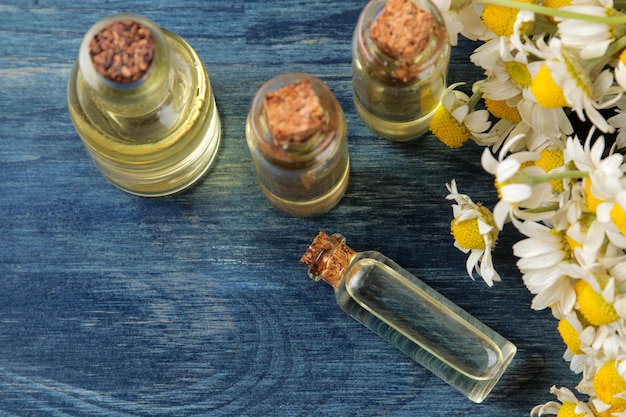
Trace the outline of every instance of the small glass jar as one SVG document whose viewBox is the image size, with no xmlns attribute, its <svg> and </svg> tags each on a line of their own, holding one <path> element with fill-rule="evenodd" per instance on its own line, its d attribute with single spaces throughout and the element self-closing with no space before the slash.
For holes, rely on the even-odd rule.
<svg viewBox="0 0 626 417">
<path fill-rule="evenodd" d="M 415 4 L 421 11 L 425 11 L 429 19 L 427 24 L 419 26 L 419 30 L 428 31 L 424 37 L 427 41 L 423 48 L 410 60 L 394 58 L 381 49 L 370 33 L 373 24 L 381 14 L 388 0 L 372 0 L 363 9 L 357 22 L 352 41 L 352 75 L 354 103 L 359 115 L 366 126 L 383 138 L 396 141 L 405 141 L 417 138 L 427 131 L 429 123 L 441 101 L 446 87 L 446 78 L 450 54 L 450 44 L 443 19 L 437 7 L 428 0 L 406 0 Z"/>
<path fill-rule="evenodd" d="M 109 181 L 124 191 L 141 196 L 161 196 L 177 192 L 190 186 L 204 175 L 213 161 L 219 147 L 221 132 L 221 125 L 208 75 L 198 55 L 182 38 L 158 26 L 147 18 L 133 14 L 118 14 L 104 18 L 91 27 L 81 42 L 78 59 L 72 70 L 68 84 L 68 103 L 70 115 L 77 131 L 97 167 Z M 144 29 L 148 29 L 153 39 L 153 58 L 146 72 L 139 79 L 129 82 L 119 82 L 104 75 L 93 61 L 90 43 L 112 24 L 133 23 Z"/>
<path fill-rule="evenodd" d="M 304 73 L 287 73 L 275 77 L 266 82 L 257 92 L 252 102 L 246 124 L 246 136 L 260 187 L 264 194 L 275 207 L 291 215 L 301 217 L 312 216 L 324 213 L 334 207 L 345 193 L 349 176 L 349 157 L 347 143 L 347 131 L 344 112 L 331 91 L 322 81 L 315 77 Z M 280 144 L 270 131 L 265 104 L 266 95 L 288 86 L 298 83 L 304 80 L 308 80 L 318 98 L 325 117 L 324 127 L 305 140 L 295 143 Z"/>
</svg>

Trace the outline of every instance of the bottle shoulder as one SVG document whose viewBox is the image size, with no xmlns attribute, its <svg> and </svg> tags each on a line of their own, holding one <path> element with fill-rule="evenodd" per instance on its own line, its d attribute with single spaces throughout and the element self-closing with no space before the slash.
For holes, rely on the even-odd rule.
<svg viewBox="0 0 626 417">
<path fill-rule="evenodd" d="M 82 115 L 85 128 L 113 140 L 136 144 L 157 142 L 175 137 L 177 130 L 182 129 L 201 114 L 201 110 L 209 101 L 211 92 L 207 74 L 198 56 L 184 40 L 173 33 L 163 30 L 165 40 L 168 47 L 168 60 L 153 63 L 158 66 L 150 75 L 142 85 L 134 89 L 94 88 L 83 75 L 79 67 L 71 73 L 68 89 L 68 103 L 75 113 Z"/>
</svg>

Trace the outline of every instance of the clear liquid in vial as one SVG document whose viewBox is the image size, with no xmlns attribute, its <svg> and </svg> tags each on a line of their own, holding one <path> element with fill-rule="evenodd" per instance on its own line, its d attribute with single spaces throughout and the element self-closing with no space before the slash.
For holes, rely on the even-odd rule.
<svg viewBox="0 0 626 417">
<path fill-rule="evenodd" d="M 517 351 L 514 345 L 378 252 L 363 252 L 352 262 L 343 282 L 336 290 L 337 301 L 342 309 L 475 402 L 482 402 L 503 374 Z"/>
</svg>

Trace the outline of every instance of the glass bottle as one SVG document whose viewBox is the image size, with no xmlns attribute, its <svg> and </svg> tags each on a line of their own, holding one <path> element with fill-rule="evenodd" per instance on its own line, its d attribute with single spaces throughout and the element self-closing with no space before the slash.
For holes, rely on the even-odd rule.
<svg viewBox="0 0 626 417">
<path fill-rule="evenodd" d="M 450 44 L 443 19 L 436 6 L 428 0 L 371 0 L 363 9 L 358 19 L 352 41 L 352 78 L 354 103 L 360 117 L 366 126 L 383 138 L 396 141 L 405 141 L 417 138 L 427 131 L 429 123 L 441 101 L 446 87 L 446 78 L 450 54 Z M 412 38 L 420 38 L 420 43 L 405 36 L 407 44 L 413 49 L 406 48 L 398 39 L 397 31 L 394 40 L 387 42 L 379 37 L 372 38 L 372 29 L 378 19 L 382 19 L 384 8 L 398 2 L 413 9 L 420 18 L 407 18 L 410 24 L 399 18 L 400 12 L 392 13 L 391 21 L 383 22 L 387 26 L 392 27 L 397 24 L 403 31 L 405 26 L 415 27 Z"/>
<path fill-rule="evenodd" d="M 346 312 L 395 346 L 473 401 L 478 403 L 483 401 L 503 374 L 516 353 L 516 347 L 511 343 L 428 286 L 385 256 L 375 251 L 357 253 L 347 246 L 343 237 L 338 234 L 329 236 L 321 231 L 301 259 L 309 268 L 309 276 L 315 280 L 323 279 L 334 288 L 338 304 Z"/>
<path fill-rule="evenodd" d="M 304 217 L 322 214 L 336 205 L 345 193 L 349 176 L 349 157 L 347 143 L 347 128 L 343 111 L 330 89 L 319 78 L 303 73 L 285 73 L 268 80 L 257 92 L 251 104 L 246 124 L 246 138 L 261 190 L 271 203 L 279 209 L 293 216 Z M 301 137 L 296 141 L 281 141 L 271 132 L 266 105 L 267 97 L 278 91 L 307 81 L 316 96 L 323 116 L 322 126 L 308 137 Z"/>
<path fill-rule="evenodd" d="M 221 125 L 208 75 L 199 57 L 186 41 L 144 17 L 133 14 L 118 14 L 106 17 L 92 26 L 82 40 L 77 61 L 72 70 L 68 84 L 68 105 L 71 118 L 79 135 L 98 169 L 112 183 L 124 191 L 141 196 L 161 196 L 177 192 L 193 184 L 205 174 L 214 159 L 220 143 Z M 122 80 L 108 77 L 92 57 L 96 47 L 92 43 L 106 35 L 110 27 L 137 27 L 141 30 L 147 29 L 152 38 L 153 58 L 144 72 L 138 74 L 138 79 Z M 105 53 L 113 54 L 114 47 L 110 47 Z"/>
</svg>

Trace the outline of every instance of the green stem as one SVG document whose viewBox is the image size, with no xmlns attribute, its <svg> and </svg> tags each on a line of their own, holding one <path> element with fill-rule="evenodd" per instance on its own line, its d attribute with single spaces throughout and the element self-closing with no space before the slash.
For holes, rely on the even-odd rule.
<svg viewBox="0 0 626 417">
<path fill-rule="evenodd" d="M 514 0 L 473 0 L 477 3 L 490 4 L 522 10 L 527 10 L 536 13 L 566 19 L 574 19 L 588 22 L 605 24 L 610 25 L 617 25 L 626 23 L 626 15 L 610 16 L 598 16 L 568 11 L 560 9 L 556 9 L 531 3 L 527 3 Z"/>
<path fill-rule="evenodd" d="M 559 204 L 551 204 L 553 205 L 544 206 L 533 209 L 528 209 L 524 210 L 525 212 L 534 213 L 543 213 L 548 212 L 555 211 L 559 209 Z"/>
<path fill-rule="evenodd" d="M 535 176 L 529 176 L 529 179 L 533 185 L 559 179 L 580 179 L 588 177 L 590 173 L 578 171 L 563 171 L 561 172 L 556 172 L 543 175 Z"/>
<path fill-rule="evenodd" d="M 475 90 L 467 103 L 468 107 L 473 110 L 480 100 L 482 98 L 483 94 L 482 90 L 479 88 L 475 89 Z"/>
<path fill-rule="evenodd" d="M 612 57 L 611 56 L 622 51 L 626 46 L 626 36 L 623 36 L 617 40 L 610 45 L 607 49 L 606 53 L 604 54 L 608 57 Z"/>
</svg>

